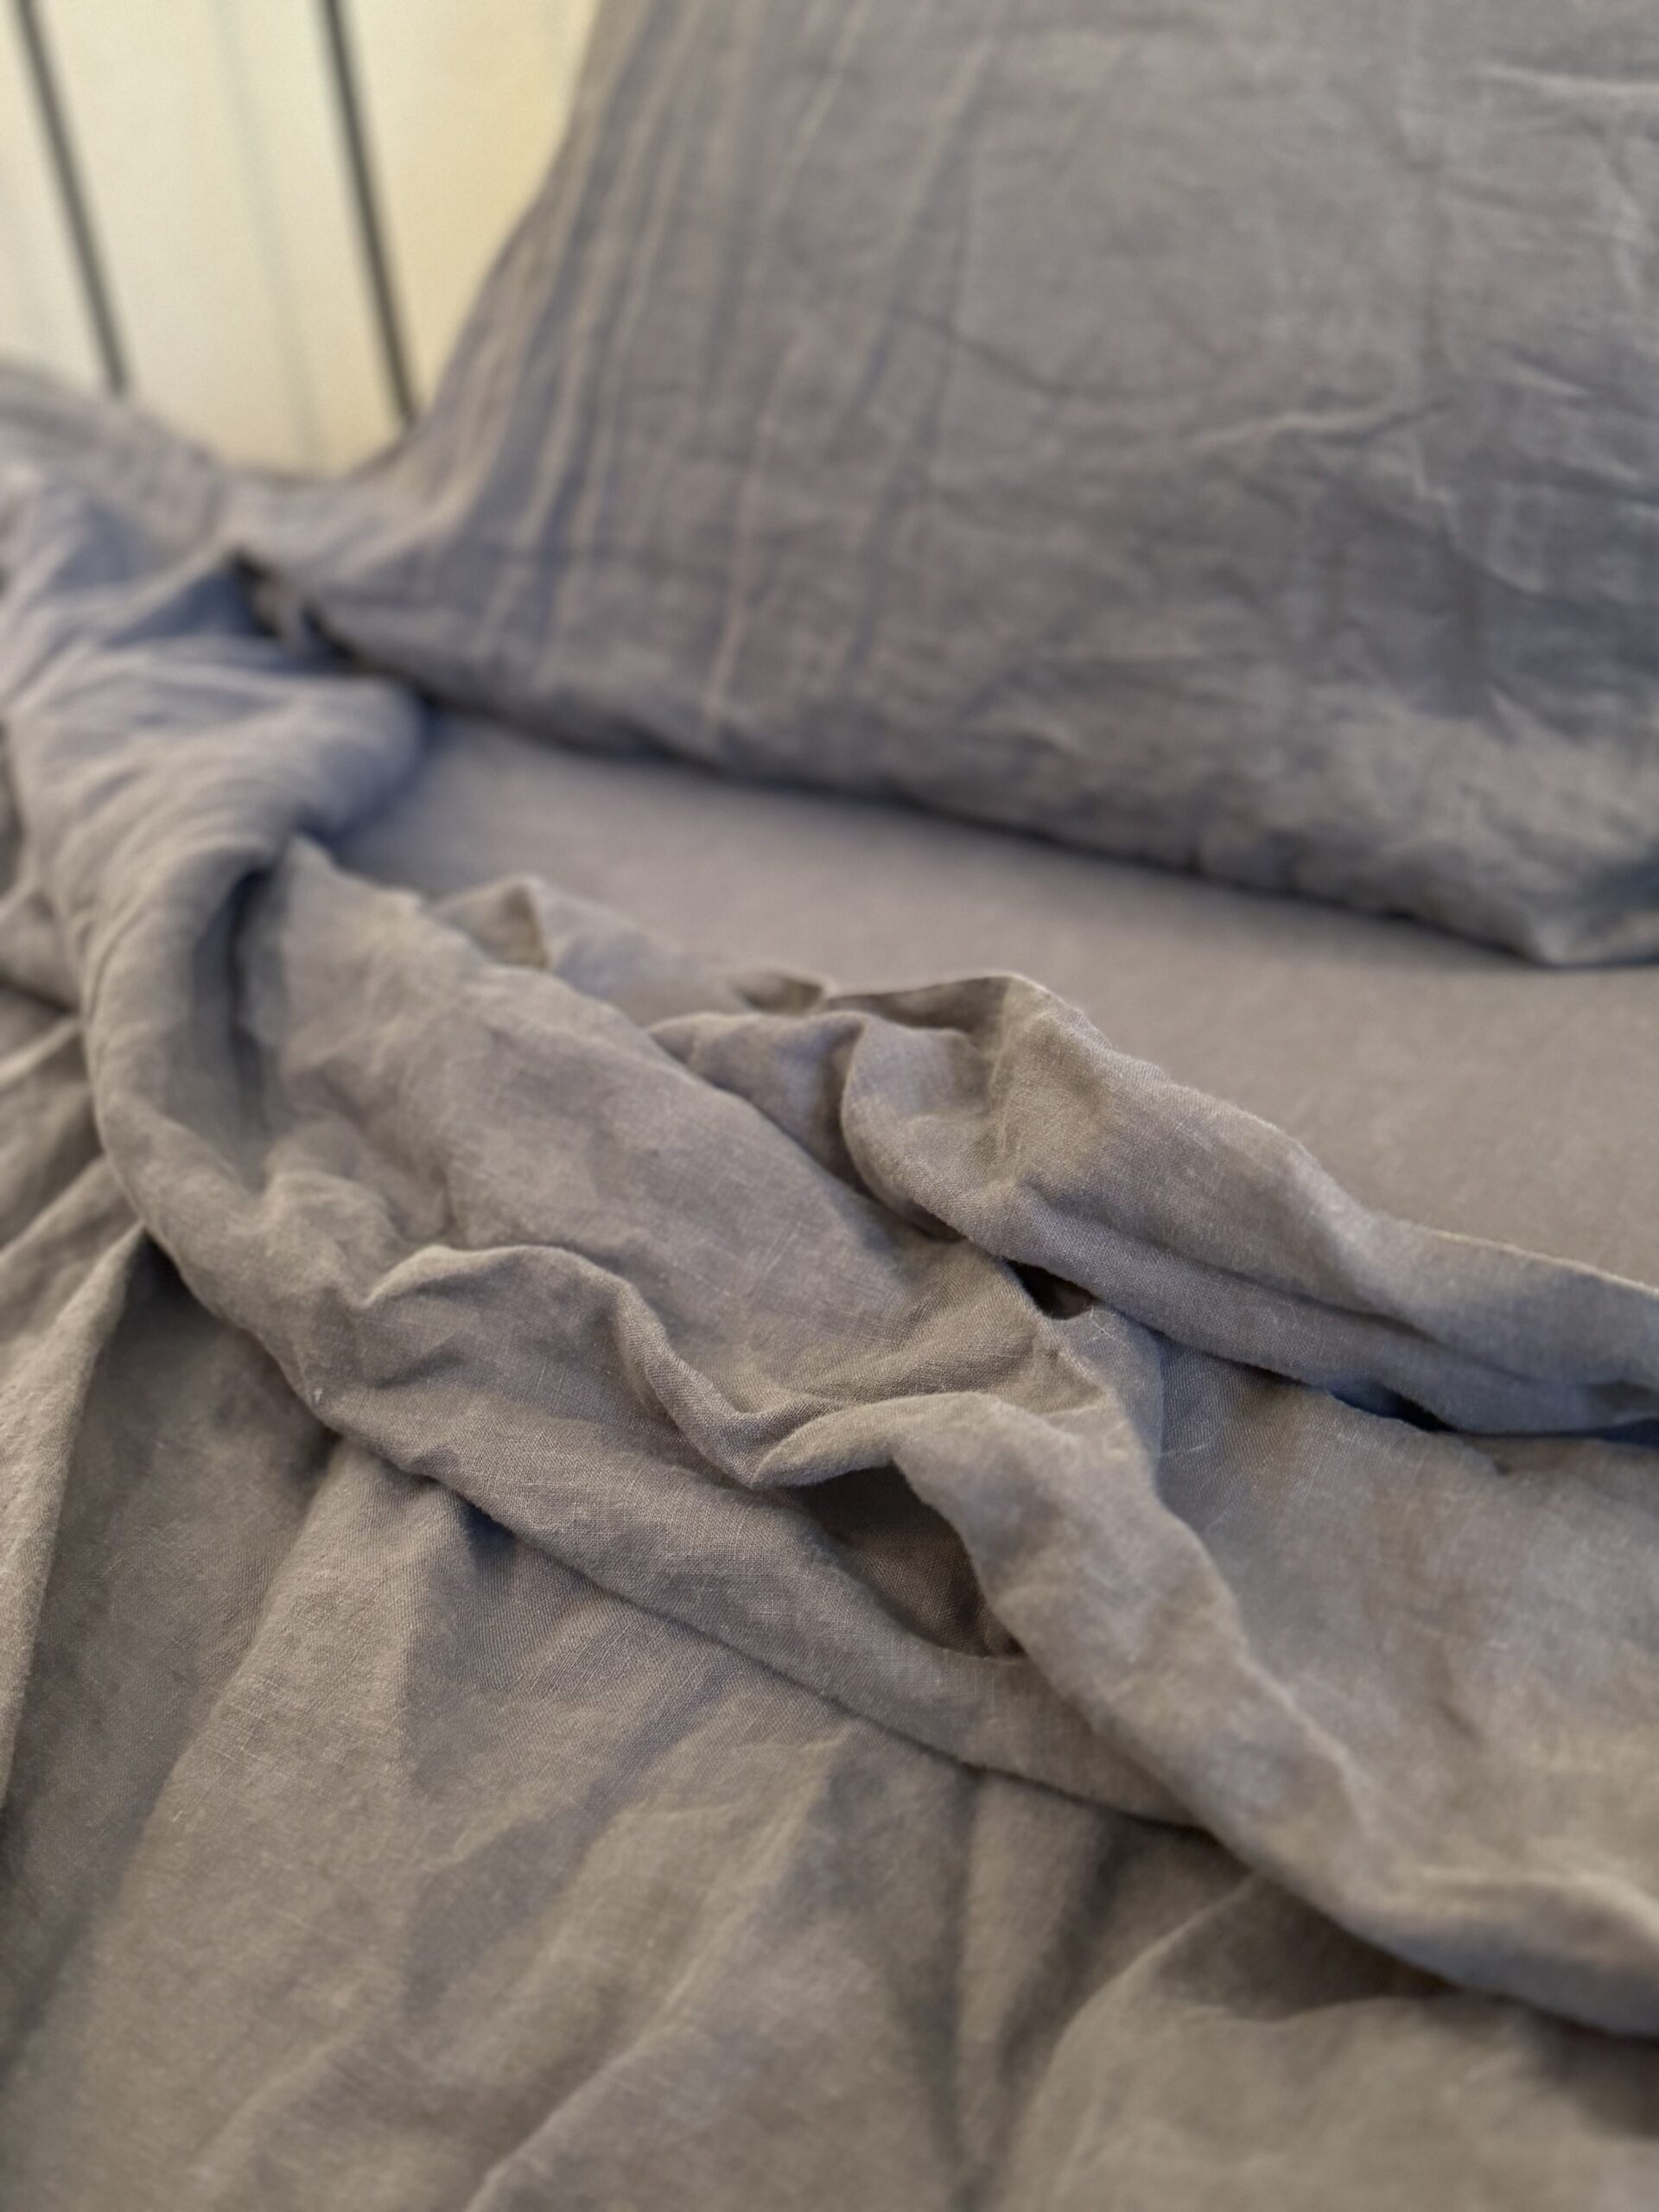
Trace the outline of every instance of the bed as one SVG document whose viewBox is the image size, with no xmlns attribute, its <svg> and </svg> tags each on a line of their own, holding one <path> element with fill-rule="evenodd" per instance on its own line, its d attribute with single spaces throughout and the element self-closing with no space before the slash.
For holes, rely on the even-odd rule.
<svg viewBox="0 0 1659 2212">
<path fill-rule="evenodd" d="M 137 412 L 0 375 L 0 2194 L 35 2209 L 991 2207 L 1005 2212 L 1643 2207 L 1659 2179 L 1659 1609 L 1654 1595 L 1659 1351 L 1650 537 L 1640 391 L 1654 341 L 1632 231 L 1593 195 L 1626 171 L 1648 32 L 1611 7 L 1581 10 L 1565 56 L 1541 10 L 1266 4 L 1259 13 L 866 9 L 607 0 L 569 144 L 490 281 L 433 407 L 367 468 L 329 484 L 234 472 Z M 1376 175 L 1402 183 L 1398 225 L 1374 236 Z M 1565 105 L 1562 163 L 1517 180 Z"/>
</svg>

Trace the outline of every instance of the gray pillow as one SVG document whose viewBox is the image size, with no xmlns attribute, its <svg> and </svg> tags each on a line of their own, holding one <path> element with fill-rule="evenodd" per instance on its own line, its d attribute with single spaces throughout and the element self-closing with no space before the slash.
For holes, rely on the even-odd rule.
<svg viewBox="0 0 1659 2212">
<path fill-rule="evenodd" d="M 734 769 L 878 791 L 1249 884 L 1404 911 L 1559 962 L 1659 953 L 1659 12 L 1646 0 L 1187 0 L 1164 9 L 1137 0 L 603 0 L 582 96 L 551 179 L 486 288 L 434 407 L 399 448 L 343 486 L 244 488 L 232 526 L 345 642 L 442 691 L 582 742 L 647 741 Z"/>
</svg>

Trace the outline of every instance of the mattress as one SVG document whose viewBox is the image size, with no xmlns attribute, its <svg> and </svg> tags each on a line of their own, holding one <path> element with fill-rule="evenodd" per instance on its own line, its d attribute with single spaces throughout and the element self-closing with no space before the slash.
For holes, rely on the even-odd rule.
<svg viewBox="0 0 1659 2212">
<path fill-rule="evenodd" d="M 352 865 L 380 879 L 440 896 L 500 876 L 529 873 L 606 904 L 696 950 L 745 965 L 764 962 L 828 975 L 853 989 L 1000 969 L 1027 975 L 1082 1007 L 1114 1045 L 1288 1130 L 1363 1201 L 1408 1218 L 1659 1282 L 1659 1212 L 1638 1197 L 1659 1187 L 1659 1117 L 1652 1112 L 1650 1073 L 1659 1046 L 1659 990 L 1650 967 L 1548 971 L 1414 925 L 1236 890 L 887 804 L 730 780 L 671 761 L 601 758 L 534 741 L 489 721 L 437 720 L 417 773 L 344 850 Z"/>
</svg>

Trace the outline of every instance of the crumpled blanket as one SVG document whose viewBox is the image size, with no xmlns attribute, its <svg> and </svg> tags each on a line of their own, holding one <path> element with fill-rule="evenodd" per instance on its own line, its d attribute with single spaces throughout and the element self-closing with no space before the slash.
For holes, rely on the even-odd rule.
<svg viewBox="0 0 1659 2212">
<path fill-rule="evenodd" d="M 553 886 L 519 880 L 435 906 L 353 877 L 330 849 L 418 770 L 430 709 L 395 674 L 347 664 L 215 527 L 212 480 L 152 430 L 92 415 L 72 453 L 50 399 L 25 393 L 0 444 L 0 702 L 12 811 L 0 958 L 0 1745 L 11 1759 L 0 1876 L 0 2170 L 7 2205 L 1115 2205 L 1646 2204 L 1659 2170 L 1659 1288 L 1369 1213 L 1286 1135 L 1125 1057 L 1036 983 L 996 976 L 866 995 L 762 969 L 717 972 Z"/>
</svg>

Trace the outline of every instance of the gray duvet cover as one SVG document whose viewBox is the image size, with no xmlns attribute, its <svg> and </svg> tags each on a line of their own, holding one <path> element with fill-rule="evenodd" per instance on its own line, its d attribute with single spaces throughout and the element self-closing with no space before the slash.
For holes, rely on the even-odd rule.
<svg viewBox="0 0 1659 2212">
<path fill-rule="evenodd" d="M 8 2208 L 897 2207 L 1646 2207 L 1659 2183 L 1659 1604 L 1652 1444 L 1659 1404 L 1659 1289 L 1600 1269 L 1399 1220 L 1357 1201 L 1276 1128 L 1116 1052 L 1065 1002 L 1007 976 L 845 995 L 780 971 L 715 968 L 557 886 L 518 881 L 435 904 L 352 871 L 339 851 L 417 772 L 432 721 L 415 692 L 257 619 L 267 595 L 214 544 L 213 475 L 152 431 L 18 387 L 9 418 L 0 664 L 10 800 L 0 1003 L 0 1706 L 10 1764 L 0 1859 L 0 2174 Z"/>
</svg>

